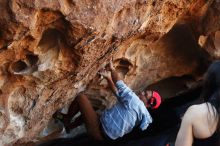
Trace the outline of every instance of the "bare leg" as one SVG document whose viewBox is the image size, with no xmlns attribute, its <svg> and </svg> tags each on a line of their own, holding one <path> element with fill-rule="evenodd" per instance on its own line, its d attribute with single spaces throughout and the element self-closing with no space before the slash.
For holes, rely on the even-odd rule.
<svg viewBox="0 0 220 146">
<path fill-rule="evenodd" d="M 83 118 L 81 114 L 80 116 L 75 119 L 74 122 L 73 122 L 66 126 L 66 129 L 68 133 L 70 130 L 75 128 L 83 124 Z"/>
<path fill-rule="evenodd" d="M 93 138 L 97 140 L 102 140 L 104 139 L 101 133 L 99 117 L 95 110 L 93 108 L 91 103 L 86 95 L 80 94 L 81 95 L 77 96 L 78 106 L 79 104 L 80 111 L 83 117 L 85 125 L 87 129 L 88 134 Z"/>
<path fill-rule="evenodd" d="M 71 104 L 68 110 L 67 116 L 69 117 L 73 117 L 79 112 L 79 108 L 77 99 L 75 99 Z"/>
<path fill-rule="evenodd" d="M 60 113 L 62 112 L 58 112 L 55 114 L 58 114 L 62 116 L 62 121 L 65 127 L 68 125 L 70 125 L 71 119 L 79 112 L 79 108 L 77 100 L 75 98 L 74 102 L 73 100 L 69 108 L 68 109 L 68 113 L 66 114 Z"/>
</svg>

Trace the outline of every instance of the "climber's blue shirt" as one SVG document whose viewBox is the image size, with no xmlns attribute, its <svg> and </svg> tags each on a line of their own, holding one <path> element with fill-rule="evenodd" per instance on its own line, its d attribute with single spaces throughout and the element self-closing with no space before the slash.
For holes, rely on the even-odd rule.
<svg viewBox="0 0 220 146">
<path fill-rule="evenodd" d="M 100 120 L 104 131 L 108 137 L 114 140 L 130 132 L 131 132 L 134 127 L 138 126 L 142 129 L 140 130 L 145 130 L 152 121 L 152 118 L 149 113 L 146 107 L 142 101 L 139 98 L 130 88 L 126 86 L 124 82 L 120 80 L 121 81 L 117 81 L 116 86 L 118 90 L 118 101 L 114 106 L 109 109 L 104 110 L 102 114 L 101 115 Z"/>
</svg>

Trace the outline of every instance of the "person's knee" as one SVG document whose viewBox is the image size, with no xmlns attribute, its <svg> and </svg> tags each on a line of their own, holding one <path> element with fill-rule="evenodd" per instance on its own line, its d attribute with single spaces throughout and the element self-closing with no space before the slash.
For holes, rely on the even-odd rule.
<svg viewBox="0 0 220 146">
<path fill-rule="evenodd" d="M 87 96 L 84 94 L 80 93 L 76 98 L 76 99 L 78 102 L 83 100 L 87 99 Z"/>
</svg>

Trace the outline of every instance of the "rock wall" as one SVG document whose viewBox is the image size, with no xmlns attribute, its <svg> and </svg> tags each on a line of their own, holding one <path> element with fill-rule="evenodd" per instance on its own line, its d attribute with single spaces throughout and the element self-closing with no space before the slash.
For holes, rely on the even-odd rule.
<svg viewBox="0 0 220 146">
<path fill-rule="evenodd" d="M 161 1 L 149 0 L 58 0 L 51 1 L 44 0 L 0 0 L 0 79 L 0 145 L 24 145 L 29 142 L 38 140 L 38 135 L 47 124 L 55 111 L 70 103 L 76 97 L 79 92 L 86 90 L 87 94 L 93 99 L 95 107 L 102 108 L 114 104 L 114 99 L 109 91 L 105 80 L 100 80 L 97 72 L 107 64 L 109 60 L 113 57 L 115 66 L 124 78 L 125 82 L 133 89 L 137 92 L 142 90 L 150 85 L 171 77 L 176 77 L 181 79 L 185 76 L 190 76 L 190 82 L 188 79 L 183 83 L 186 88 L 191 88 L 193 83 L 196 83 L 201 77 L 211 61 L 219 58 L 220 37 L 219 33 L 220 27 L 220 2 L 217 0 L 165 0 Z M 167 97 L 172 96 L 168 93 Z M 171 94 L 177 94 L 177 92 Z"/>
</svg>

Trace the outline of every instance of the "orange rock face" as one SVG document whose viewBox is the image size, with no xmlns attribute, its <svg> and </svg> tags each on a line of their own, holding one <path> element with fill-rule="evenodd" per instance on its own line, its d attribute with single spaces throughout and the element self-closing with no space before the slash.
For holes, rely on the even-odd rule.
<svg viewBox="0 0 220 146">
<path fill-rule="evenodd" d="M 133 89 L 138 92 L 159 81 L 171 77 L 179 77 L 187 75 L 191 76 L 195 82 L 199 79 L 204 72 L 210 61 L 219 58 L 220 36 L 220 2 L 217 0 L 181 0 L 177 1 L 169 0 L 160 1 L 150 0 L 57 0 L 50 1 L 46 0 L 0 0 L 0 7 L 1 12 L 0 19 L 0 145 L 23 145 L 31 141 L 36 141 L 40 132 L 48 123 L 55 111 L 70 103 L 77 95 L 80 91 L 85 91 L 95 99 L 95 103 L 97 107 L 106 107 L 113 103 L 113 99 L 104 80 L 99 80 L 98 71 L 105 66 L 112 57 L 117 70 L 121 73 L 126 83 Z"/>
</svg>

